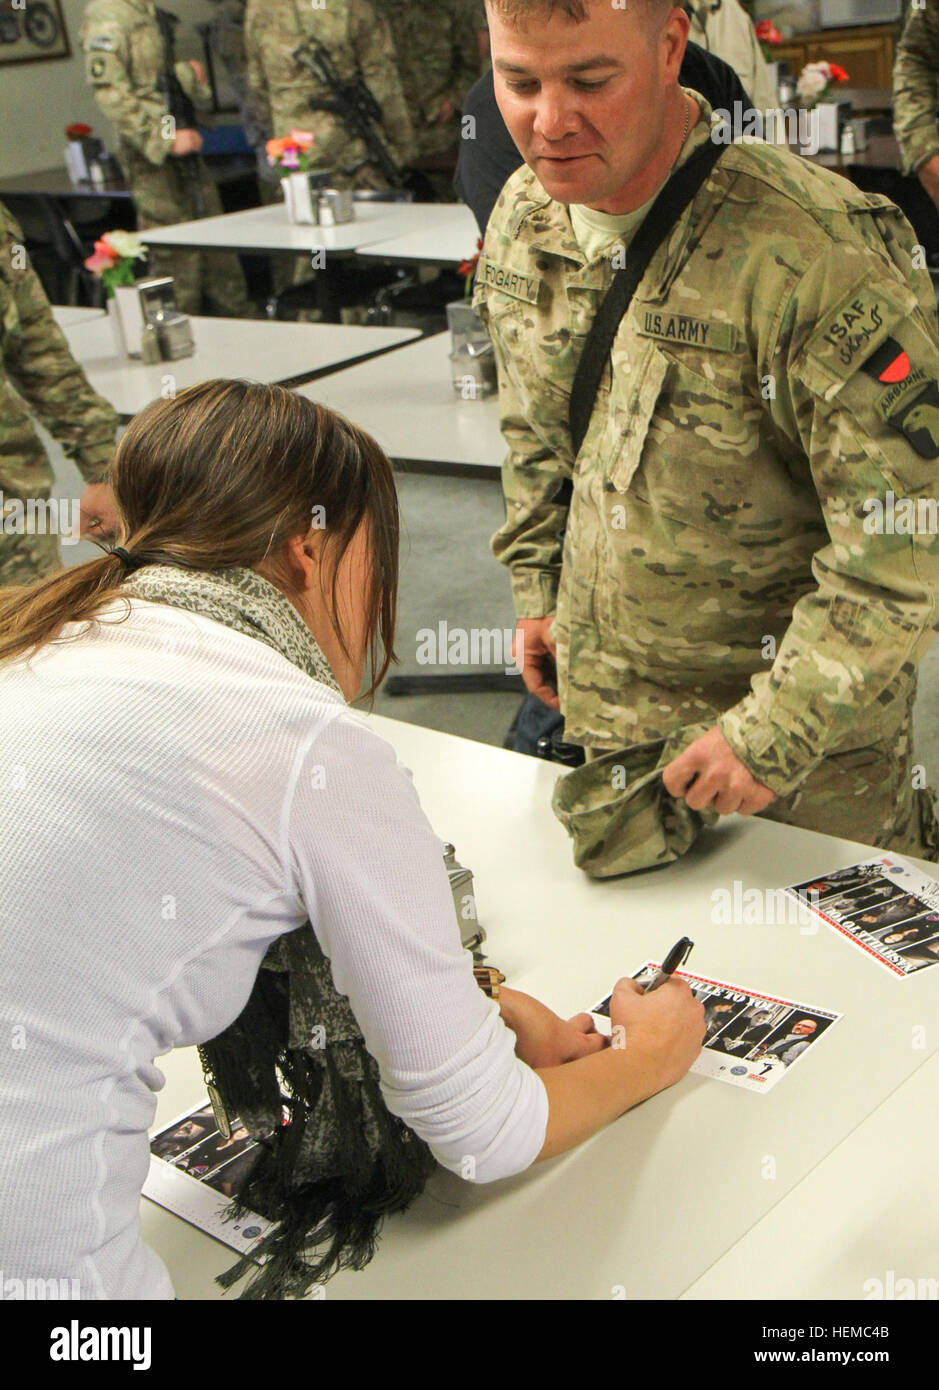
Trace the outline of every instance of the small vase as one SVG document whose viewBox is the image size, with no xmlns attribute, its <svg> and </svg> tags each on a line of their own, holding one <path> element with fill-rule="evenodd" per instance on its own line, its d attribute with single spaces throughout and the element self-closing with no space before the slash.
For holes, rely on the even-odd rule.
<svg viewBox="0 0 939 1390">
<path fill-rule="evenodd" d="M 123 358 L 128 356 L 123 324 L 119 306 L 115 296 L 111 295 L 107 301 L 107 310 L 113 335 L 115 352 L 116 356 Z"/>
<path fill-rule="evenodd" d="M 131 357 L 140 357 L 142 353 L 142 340 L 144 321 L 143 311 L 137 285 L 130 286 L 116 286 L 114 294 L 122 324 L 126 354 Z"/>
<path fill-rule="evenodd" d="M 290 223 L 297 225 L 319 225 L 319 197 L 314 192 L 309 173 L 298 172 L 290 174 L 281 180 Z"/>
<path fill-rule="evenodd" d="M 842 118 L 842 107 L 847 115 L 849 108 L 849 102 L 833 100 L 824 100 L 816 103 L 810 118 L 814 128 L 813 132 L 819 151 L 838 151 L 840 143 L 840 125 Z"/>
</svg>

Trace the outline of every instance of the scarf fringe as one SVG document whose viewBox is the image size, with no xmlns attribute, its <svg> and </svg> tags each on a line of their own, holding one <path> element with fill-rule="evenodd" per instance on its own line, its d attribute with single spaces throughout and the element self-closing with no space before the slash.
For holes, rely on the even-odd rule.
<svg viewBox="0 0 939 1390">
<path fill-rule="evenodd" d="M 260 1243 L 216 1279 L 227 1290 L 253 1269 L 254 1277 L 238 1298 L 246 1300 L 301 1298 L 342 1269 L 362 1270 L 374 1256 L 385 1215 L 406 1209 L 423 1189 L 436 1164 L 427 1146 L 387 1109 L 380 1090 L 378 1067 L 362 1045 L 345 1040 L 319 1050 L 289 1048 L 286 1044 L 290 1006 L 289 974 L 262 969 L 248 1005 L 234 1025 L 203 1049 L 227 1106 L 261 1139 L 261 1154 L 225 1215 L 230 1219 L 252 1212 L 279 1223 Z M 367 1135 L 377 1135 L 377 1145 L 367 1143 Z M 288 1123 L 278 1123 L 286 1111 Z"/>
</svg>

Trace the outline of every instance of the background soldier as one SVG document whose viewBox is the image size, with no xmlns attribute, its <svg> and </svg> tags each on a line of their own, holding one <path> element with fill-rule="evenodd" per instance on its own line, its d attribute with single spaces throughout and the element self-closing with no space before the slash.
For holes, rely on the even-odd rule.
<svg viewBox="0 0 939 1390">
<path fill-rule="evenodd" d="M 86 58 L 86 73 L 97 102 L 118 133 L 120 159 L 135 202 L 140 231 L 221 214 L 223 210 L 216 186 L 198 155 L 203 140 L 197 130 L 176 128 L 168 119 L 167 102 L 159 87 L 166 70 L 166 51 L 154 0 L 92 0 L 85 11 L 81 39 Z M 175 278 L 177 303 L 184 312 L 195 314 L 201 311 L 203 290 L 215 311 L 231 317 L 253 317 L 240 264 L 235 254 L 155 249 L 150 250 L 150 269 L 153 276 L 171 275 Z M 199 63 L 175 63 L 176 75 L 190 99 L 208 102 L 211 96 Z M 183 159 L 195 161 L 184 167 Z"/>
<path fill-rule="evenodd" d="M 574 449 L 569 419 L 571 388 L 598 307 L 652 200 L 678 166 L 711 144 L 709 104 L 676 84 L 689 21 L 667 2 L 617 12 L 604 1 L 489 0 L 496 91 L 507 125 L 527 162 L 507 183 L 491 219 L 477 278 L 477 302 L 490 327 L 500 367 L 500 404 L 509 453 L 503 471 L 507 516 L 493 549 L 511 567 L 528 687 L 563 710 L 569 738 L 599 756 L 700 725 L 711 726 L 663 770 L 666 789 L 696 811 L 752 814 L 935 859 L 939 842 L 932 796 L 914 786 L 910 729 L 917 665 L 933 638 L 939 581 L 937 536 L 879 534 L 867 524 L 869 499 L 935 497 L 939 476 L 939 350 L 934 296 L 909 226 L 895 206 L 773 145 L 728 145 L 687 209 L 664 235 L 621 321 L 584 442 Z"/>
<path fill-rule="evenodd" d="M 268 203 L 280 199 L 279 177 L 266 160 L 266 142 L 272 138 L 271 116 L 261 96 L 253 91 L 248 80 L 244 30 L 247 0 L 213 0 L 215 6 L 210 39 L 213 52 L 222 63 L 239 108 L 246 139 L 257 154 L 259 185 L 263 201 Z"/>
<path fill-rule="evenodd" d="M 413 153 L 413 133 L 397 68 L 397 59 L 387 20 L 368 0 L 330 0 L 324 9 L 316 9 L 306 0 L 248 0 L 245 23 L 245 38 L 249 84 L 270 113 L 274 138 L 286 136 L 293 129 L 313 131 L 317 142 L 311 154 L 311 169 L 336 173 L 337 186 L 370 189 L 387 188 L 387 181 L 368 161 L 368 153 L 362 141 L 352 137 L 339 114 L 311 110 L 310 99 L 330 101 L 330 90 L 293 57 L 294 50 L 314 36 L 324 45 L 342 81 L 364 80 L 382 110 L 383 119 L 378 131 L 398 165 L 409 163 Z"/>
<path fill-rule="evenodd" d="M 88 484 L 82 496 L 83 531 L 100 538 L 117 527 L 109 491 L 101 481 L 113 456 L 119 420 L 113 408 L 91 388 L 54 319 L 40 280 L 27 261 L 21 230 L 5 207 L 0 203 L 0 587 L 27 584 L 60 568 L 58 535 L 21 533 L 10 505 L 50 498 L 53 479 L 49 461 L 26 408 L 26 403 L 74 461 Z M 105 525 L 92 527 L 93 519 L 100 518 Z"/>
<path fill-rule="evenodd" d="M 416 159 L 423 160 L 445 155 L 456 155 L 460 132 L 459 120 L 464 98 L 482 71 L 479 49 L 479 15 L 475 0 L 438 0 L 431 6 L 420 0 L 384 0 L 383 11 L 388 20 L 398 57 L 399 72 L 413 127 Z"/>
<path fill-rule="evenodd" d="M 729 64 L 736 72 L 756 108 L 762 111 L 775 108 L 778 103 L 776 90 L 751 20 L 737 0 L 691 0 L 683 6 L 690 20 L 690 39 Z"/>
<path fill-rule="evenodd" d="M 477 40 L 480 60 L 484 70 L 488 66 L 490 55 L 490 44 L 488 28 L 488 20 L 486 12 L 486 0 L 465 0 L 473 17 L 474 23 L 477 33 Z"/>
<path fill-rule="evenodd" d="M 939 80 L 939 0 L 923 0 L 923 4 L 910 10 L 897 47 L 893 77 L 894 131 L 900 147 L 902 170 L 904 174 L 915 174 L 935 204 L 939 207 L 939 132 L 937 128 L 937 84 Z"/>
</svg>

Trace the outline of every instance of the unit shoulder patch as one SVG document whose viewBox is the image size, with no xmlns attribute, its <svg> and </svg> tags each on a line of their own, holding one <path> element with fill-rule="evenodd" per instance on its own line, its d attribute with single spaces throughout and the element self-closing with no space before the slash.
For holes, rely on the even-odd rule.
<svg viewBox="0 0 939 1390">
<path fill-rule="evenodd" d="M 939 457 L 939 383 L 923 369 L 912 364 L 907 353 L 896 339 L 888 336 L 877 350 L 862 363 L 862 371 L 887 389 L 876 399 L 876 408 L 882 420 L 891 428 L 903 434 L 917 454 L 924 458 L 933 459 Z"/>
</svg>

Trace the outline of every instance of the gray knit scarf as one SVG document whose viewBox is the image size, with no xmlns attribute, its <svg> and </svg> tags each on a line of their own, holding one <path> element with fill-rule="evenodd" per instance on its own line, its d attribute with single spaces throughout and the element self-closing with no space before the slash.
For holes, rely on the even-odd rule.
<svg viewBox="0 0 939 1390">
<path fill-rule="evenodd" d="M 403 1209 L 421 1192 L 435 1163 L 428 1149 L 386 1106 L 380 1092 L 378 1065 L 368 1052 L 347 998 L 336 991 L 328 962 L 309 922 L 276 942 L 267 953 L 246 1009 L 228 1029 L 200 1049 L 207 1078 L 229 1117 L 238 1116 L 261 1146 L 261 1154 L 229 1210 L 232 1217 L 252 1210 L 278 1223 L 260 1245 L 217 1279 L 226 1289 L 257 1265 L 255 1276 L 240 1297 L 258 1299 L 301 1297 L 343 1267 L 362 1269 L 373 1256 L 384 1214 Z M 341 694 L 324 654 L 295 608 L 271 583 L 247 568 L 208 573 L 155 564 L 139 570 L 121 586 L 121 594 L 200 614 L 265 643 L 314 680 Z"/>
</svg>

